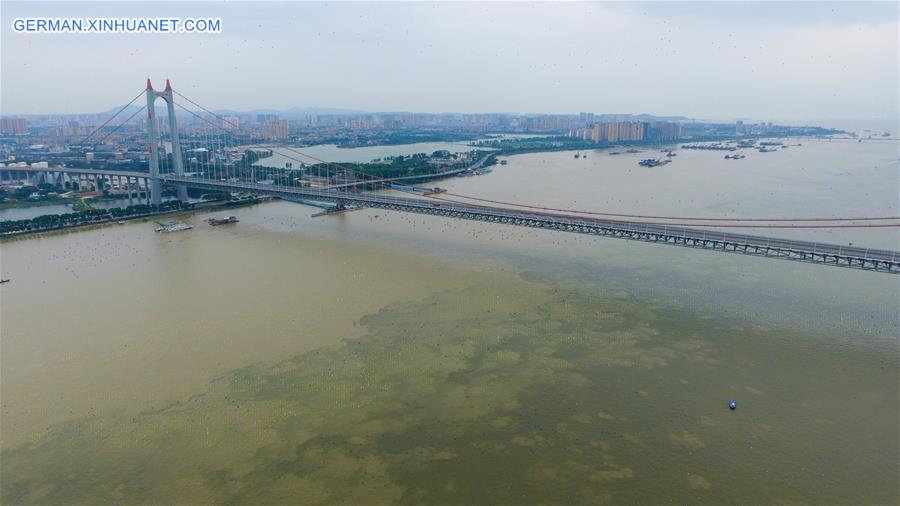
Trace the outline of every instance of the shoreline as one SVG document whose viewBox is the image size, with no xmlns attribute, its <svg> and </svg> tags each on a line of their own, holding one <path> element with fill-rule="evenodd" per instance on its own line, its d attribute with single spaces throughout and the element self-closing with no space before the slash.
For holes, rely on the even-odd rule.
<svg viewBox="0 0 900 506">
<path fill-rule="evenodd" d="M 88 230 L 108 226 L 119 221 L 134 221 L 141 220 L 145 222 L 154 217 L 181 214 L 191 214 L 198 211 L 214 211 L 236 207 L 246 207 L 267 201 L 257 198 L 244 203 L 231 204 L 225 203 L 218 203 L 207 206 L 196 206 L 192 208 L 183 208 L 123 217 L 112 217 L 107 219 L 72 225 L 66 225 L 35 230 L 12 232 L 0 235 L 0 242 L 24 240 L 47 235 L 56 235 L 63 232 Z"/>
</svg>

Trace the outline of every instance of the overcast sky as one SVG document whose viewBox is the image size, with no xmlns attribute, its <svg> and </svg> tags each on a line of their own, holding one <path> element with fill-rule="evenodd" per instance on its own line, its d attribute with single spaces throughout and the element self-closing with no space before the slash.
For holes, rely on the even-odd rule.
<svg viewBox="0 0 900 506">
<path fill-rule="evenodd" d="M 141 89 L 148 75 L 160 89 L 168 76 L 179 91 L 209 107 L 241 109 L 317 106 L 382 111 L 463 112 L 640 113 L 722 119 L 898 118 L 900 80 L 897 2 L 871 3 L 528 3 L 21 3 L 2 1 L 0 113 L 9 114 L 97 112 L 125 103 Z M 13 18 L 42 16 L 68 17 L 131 16 L 222 17 L 222 34 L 159 34 L 16 34 L 11 29 Z"/>
</svg>

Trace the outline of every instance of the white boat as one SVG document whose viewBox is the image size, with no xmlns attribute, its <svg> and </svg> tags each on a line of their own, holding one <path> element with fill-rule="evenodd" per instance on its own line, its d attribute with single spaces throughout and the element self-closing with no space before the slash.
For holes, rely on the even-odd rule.
<svg viewBox="0 0 900 506">
<path fill-rule="evenodd" d="M 155 229 L 156 232 L 165 233 L 185 230 L 192 229 L 193 226 L 182 222 L 176 221 L 171 221 L 164 223 L 156 222 L 161 226 Z"/>
</svg>

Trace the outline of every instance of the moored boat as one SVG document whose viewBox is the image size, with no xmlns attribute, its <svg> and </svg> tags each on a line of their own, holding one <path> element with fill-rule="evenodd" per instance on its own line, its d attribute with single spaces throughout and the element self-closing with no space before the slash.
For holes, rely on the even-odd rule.
<svg viewBox="0 0 900 506">
<path fill-rule="evenodd" d="M 207 220 L 210 225 L 215 226 L 227 224 L 238 223 L 239 221 L 236 216 L 228 216 L 223 218 L 211 218 Z"/>
</svg>

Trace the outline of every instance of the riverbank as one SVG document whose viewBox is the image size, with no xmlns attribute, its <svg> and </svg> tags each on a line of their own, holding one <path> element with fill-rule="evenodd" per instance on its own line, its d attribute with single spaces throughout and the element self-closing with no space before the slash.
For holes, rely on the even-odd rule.
<svg viewBox="0 0 900 506">
<path fill-rule="evenodd" d="M 86 230 L 108 225 L 114 222 L 143 220 L 147 222 L 150 218 L 183 213 L 188 213 L 199 210 L 205 211 L 247 206 L 257 204 L 265 200 L 264 198 L 254 198 L 238 201 L 211 203 L 190 204 L 189 207 L 181 205 L 176 207 L 171 203 L 169 207 L 157 211 L 126 215 L 116 215 L 111 211 L 123 211 L 122 207 L 102 210 L 92 210 L 102 212 L 107 210 L 108 214 L 75 222 L 0 233 L 0 241 L 4 241 L 39 237 L 64 231 L 79 230 Z M 62 216 L 60 215 L 46 215 L 30 220 L 17 220 L 21 221 L 30 222 L 51 216 Z"/>
<path fill-rule="evenodd" d="M 36 201 L 29 201 L 25 200 L 19 201 L 9 201 L 0 203 L 0 211 L 8 209 L 15 209 L 31 207 L 41 207 L 57 205 L 73 204 L 77 199 L 63 198 L 58 198 L 56 199 L 51 199 Z"/>
</svg>

